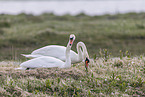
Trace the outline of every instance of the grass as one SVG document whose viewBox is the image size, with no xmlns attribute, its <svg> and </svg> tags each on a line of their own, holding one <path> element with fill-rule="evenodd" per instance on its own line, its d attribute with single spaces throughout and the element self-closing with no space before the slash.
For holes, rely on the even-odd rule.
<svg viewBox="0 0 145 97">
<path fill-rule="evenodd" d="M 145 41 L 145 26 L 144 22 L 145 14 L 143 13 L 135 13 L 121 14 L 113 15 L 93 16 L 89 16 L 82 14 L 75 16 L 66 15 L 62 16 L 56 16 L 52 14 L 43 14 L 38 16 L 34 16 L 30 14 L 22 14 L 24 13 L 17 15 L 0 15 L 1 20 L 0 21 L 0 55 L 1 55 L 0 59 L 3 60 L 8 60 L 13 59 L 14 55 L 17 61 L 23 58 L 19 55 L 22 53 L 31 53 L 33 50 L 47 45 L 54 44 L 62 45 L 66 46 L 69 34 L 74 33 L 76 36 L 76 40 L 74 44 L 75 46 L 77 42 L 82 41 L 86 44 L 91 57 L 93 57 L 94 55 L 99 53 L 99 49 L 107 49 L 111 52 L 113 56 L 119 56 L 118 52 L 121 50 L 125 52 L 125 51 L 129 51 L 132 55 L 139 55 L 144 53 L 145 51 L 145 45 L 143 45 Z M 76 51 L 75 47 L 74 45 L 72 49 Z"/>
<path fill-rule="evenodd" d="M 145 96 L 145 56 L 144 58 L 145 47 L 144 42 L 145 44 L 145 13 L 132 13 L 111 15 L 95 16 L 87 16 L 82 13 L 78 15 L 74 16 L 67 15 L 61 16 L 56 16 L 50 13 L 51 14 L 46 13 L 38 16 L 34 16 L 30 14 L 25 14 L 23 13 L 18 15 L 9 15 L 1 14 L 0 17 L 0 77 L 0 95 L 9 97 L 14 96 L 22 97 L 39 96 L 60 96 L 64 97 L 71 96 L 75 97 L 86 96 L 90 97 L 101 96 Z M 26 53 L 31 53 L 35 49 L 48 45 L 53 44 L 63 45 L 66 46 L 68 37 L 72 33 L 76 34 L 76 39 L 74 45 L 72 49 L 76 51 L 75 46 L 77 42 L 82 41 L 86 44 L 89 54 L 92 59 L 89 65 L 88 73 L 86 73 L 84 63 L 74 64 L 71 68 L 67 69 L 52 68 L 50 69 L 41 68 L 37 69 L 23 71 L 14 69 L 20 66 L 19 65 L 22 61 L 27 60 L 19 54 Z"/>
<path fill-rule="evenodd" d="M 56 68 L 46 69 L 42 68 L 38 69 L 22 71 L 20 70 L 15 70 L 14 68 L 18 67 L 18 63 L 10 61 L 8 62 L 1 62 L 0 65 L 0 87 L 1 93 L 0 91 L 1 96 L 64 96 L 62 97 L 71 96 L 75 97 L 86 96 L 92 97 L 97 96 L 145 96 L 145 67 L 144 69 L 145 58 L 143 57 L 136 57 L 132 58 L 124 57 L 121 60 L 118 56 L 118 58 L 110 58 L 109 57 L 107 61 L 105 61 L 104 57 L 100 57 L 93 60 L 91 60 L 91 62 L 89 66 L 89 72 L 87 73 L 85 72 L 85 68 L 84 63 L 80 63 L 79 65 L 75 64 L 69 69 L 62 69 Z"/>
</svg>

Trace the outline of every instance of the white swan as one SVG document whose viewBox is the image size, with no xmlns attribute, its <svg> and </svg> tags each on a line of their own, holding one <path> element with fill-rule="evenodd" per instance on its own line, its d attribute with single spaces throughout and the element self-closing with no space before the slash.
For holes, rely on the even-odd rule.
<svg viewBox="0 0 145 97">
<path fill-rule="evenodd" d="M 68 44 L 67 45 L 65 55 L 66 53 L 66 61 L 64 62 L 59 59 L 52 57 L 48 56 L 44 56 L 32 59 L 27 61 L 20 64 L 21 67 L 16 69 L 23 69 L 24 70 L 32 68 L 49 68 L 56 67 L 63 68 L 67 68 L 71 67 L 71 63 L 70 52 L 73 42 L 75 39 L 75 35 L 71 34 L 69 40 Z M 57 52 L 52 52 L 57 54 L 59 53 Z"/>
<path fill-rule="evenodd" d="M 30 55 L 20 54 L 28 58 L 34 58 L 44 56 L 49 56 L 57 58 L 63 61 L 67 60 L 66 59 L 65 53 L 66 49 L 66 48 L 65 46 L 53 45 L 48 45 L 50 46 L 46 46 L 36 50 L 34 50 Z M 87 57 L 89 60 L 89 57 L 86 46 L 85 45 L 83 42 L 78 42 L 77 45 L 77 50 L 78 54 L 75 52 L 71 50 L 70 52 L 71 58 L 71 63 L 77 63 L 81 62 L 81 61 L 86 59 Z"/>
</svg>

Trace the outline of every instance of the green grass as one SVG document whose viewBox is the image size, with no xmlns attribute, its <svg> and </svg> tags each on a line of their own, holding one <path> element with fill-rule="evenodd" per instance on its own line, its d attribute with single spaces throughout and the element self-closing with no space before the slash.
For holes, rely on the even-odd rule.
<svg viewBox="0 0 145 97">
<path fill-rule="evenodd" d="M 90 56 L 94 57 L 94 54 L 98 54 L 99 53 L 99 49 L 107 49 L 111 52 L 113 56 L 119 56 L 119 51 L 121 50 L 125 52 L 125 51 L 129 51 L 133 56 L 137 55 L 144 54 L 145 50 L 145 44 L 144 46 L 145 38 L 145 13 L 129 13 L 127 14 L 108 15 L 98 16 L 89 16 L 82 14 L 75 16 L 66 15 L 62 16 L 56 16 L 52 14 L 44 14 L 37 16 L 23 14 L 15 15 L 0 15 L 0 56 L 1 54 L 0 59 L 3 60 L 8 60 L 13 59 L 13 55 L 16 58 L 14 59 L 19 60 L 23 58 L 19 55 L 22 53 L 30 53 L 35 49 L 48 45 L 53 44 L 63 45 L 66 46 L 69 34 L 74 33 L 76 36 L 76 40 L 72 49 L 76 51 L 75 46 L 77 42 L 82 41 L 85 43 L 88 49 Z"/>
</svg>

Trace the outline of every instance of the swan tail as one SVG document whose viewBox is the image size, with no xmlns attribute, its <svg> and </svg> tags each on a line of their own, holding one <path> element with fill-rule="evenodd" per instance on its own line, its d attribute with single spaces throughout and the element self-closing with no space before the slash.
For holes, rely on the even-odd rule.
<svg viewBox="0 0 145 97">
<path fill-rule="evenodd" d="M 21 55 L 27 58 L 36 58 L 41 56 L 39 55 L 34 55 L 28 54 L 30 55 L 22 54 Z"/>
<path fill-rule="evenodd" d="M 14 69 L 16 70 L 27 70 L 27 68 L 21 67 L 17 68 Z"/>
</svg>

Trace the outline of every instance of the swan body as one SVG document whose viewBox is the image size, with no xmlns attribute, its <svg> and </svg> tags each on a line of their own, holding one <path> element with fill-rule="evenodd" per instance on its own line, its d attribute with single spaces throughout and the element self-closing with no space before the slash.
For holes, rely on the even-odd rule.
<svg viewBox="0 0 145 97">
<path fill-rule="evenodd" d="M 64 68 L 68 68 L 72 66 L 67 64 L 68 65 L 64 66 L 65 64 L 66 63 L 56 58 L 47 56 L 43 56 L 41 57 L 35 58 L 22 63 L 19 65 L 25 69 L 30 68 L 50 68 L 55 67 Z"/>
<path fill-rule="evenodd" d="M 75 41 L 75 36 L 72 34 L 71 33 L 69 42 L 66 48 L 66 53 L 65 51 L 66 59 L 64 63 L 62 60 L 61 60 L 54 57 L 48 56 L 41 56 L 27 61 L 20 64 L 21 67 L 16 69 L 23 69 L 24 70 L 32 68 L 50 68 L 54 67 L 65 68 L 70 68 L 71 67 L 71 63 L 70 52 L 74 39 Z M 59 52 L 52 52 L 57 54 Z"/>
<path fill-rule="evenodd" d="M 57 58 L 63 61 L 65 61 L 66 57 L 65 54 L 66 48 L 65 46 L 53 45 L 48 45 L 50 46 L 46 46 L 39 49 L 35 50 L 29 55 L 21 54 L 24 56 L 28 58 L 34 58 L 44 56 L 49 56 Z M 82 42 L 78 42 L 77 45 L 77 50 L 78 54 L 72 50 L 70 52 L 71 59 L 71 63 L 78 63 L 85 59 L 85 57 L 89 57 L 88 54 L 85 44 Z M 83 51 L 81 49 L 82 47 Z"/>
</svg>

